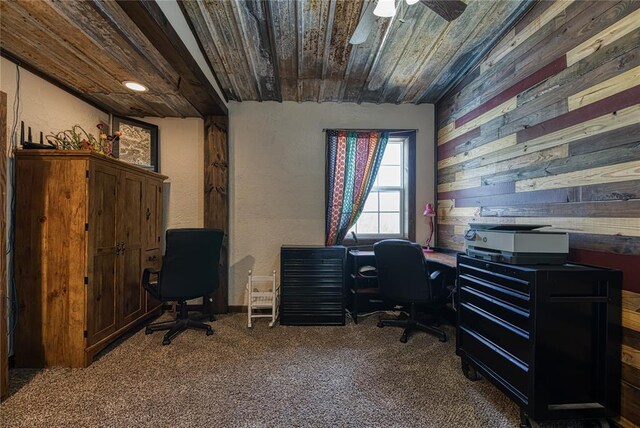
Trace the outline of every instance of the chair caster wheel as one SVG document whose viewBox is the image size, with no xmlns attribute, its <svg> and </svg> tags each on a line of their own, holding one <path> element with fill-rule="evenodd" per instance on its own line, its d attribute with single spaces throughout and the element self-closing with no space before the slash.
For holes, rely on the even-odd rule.
<svg viewBox="0 0 640 428">
<path fill-rule="evenodd" d="M 464 376 L 468 379 L 472 381 L 476 381 L 482 378 L 480 374 L 478 373 L 474 367 L 473 367 L 468 363 L 463 361 L 462 364 L 462 369 Z"/>
<path fill-rule="evenodd" d="M 405 335 L 402 335 L 400 339 L 400 342 L 405 343 L 407 343 L 408 339 L 409 338 Z"/>
<path fill-rule="evenodd" d="M 444 336 L 439 338 L 439 341 L 445 343 L 443 342 L 447 342 L 447 338 L 446 333 Z"/>
<path fill-rule="evenodd" d="M 168 339 L 164 339 L 162 343 L 162 345 L 164 345 L 165 346 L 170 344 L 171 342 L 172 341 Z"/>
<path fill-rule="evenodd" d="M 206 335 L 209 336 L 213 335 L 214 331 L 213 333 L 213 329 L 210 328 L 206 330 Z"/>
<path fill-rule="evenodd" d="M 215 315 L 214 317 L 213 315 L 209 317 L 209 322 L 213 322 L 216 321 Z"/>
<path fill-rule="evenodd" d="M 150 334 L 154 332 L 148 327 L 146 327 L 145 330 L 145 335 L 149 335 Z"/>
<path fill-rule="evenodd" d="M 379 320 L 377 324 L 378 329 L 379 328 L 383 328 L 384 326 L 383 322 L 381 321 L 383 320 Z"/>
</svg>

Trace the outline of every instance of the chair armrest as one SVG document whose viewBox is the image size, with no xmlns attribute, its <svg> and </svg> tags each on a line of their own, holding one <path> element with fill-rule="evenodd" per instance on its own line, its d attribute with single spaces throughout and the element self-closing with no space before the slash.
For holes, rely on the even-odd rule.
<svg viewBox="0 0 640 428">
<path fill-rule="evenodd" d="M 150 276 L 153 274 L 159 274 L 160 272 L 161 271 L 152 269 L 148 268 L 145 268 L 143 272 L 142 283 L 145 284 L 150 284 Z"/>
<path fill-rule="evenodd" d="M 148 291 L 151 295 L 157 299 L 160 299 L 159 293 L 159 289 L 156 281 L 152 282 L 150 280 L 151 275 L 155 274 L 159 275 L 161 271 L 147 268 L 143 270 L 142 281 L 142 285 L 144 289 Z"/>
</svg>

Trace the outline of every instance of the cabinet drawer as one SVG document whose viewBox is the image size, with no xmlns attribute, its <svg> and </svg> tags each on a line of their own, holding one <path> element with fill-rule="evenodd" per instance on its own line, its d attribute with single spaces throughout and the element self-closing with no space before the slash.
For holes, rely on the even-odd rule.
<svg viewBox="0 0 640 428">
<path fill-rule="evenodd" d="M 465 302 L 460 304 L 459 313 L 459 325 L 476 332 L 491 342 L 499 347 L 511 356 L 526 364 L 529 362 L 530 347 L 529 334 L 525 331 L 477 307 Z"/>
<path fill-rule="evenodd" d="M 459 302 L 464 303 L 469 303 L 484 310 L 509 323 L 525 331 L 530 331 L 530 314 L 529 309 L 522 306 L 528 306 L 528 300 L 526 301 L 527 305 L 512 305 L 507 299 L 502 299 L 500 293 L 487 293 L 485 289 L 464 285 L 460 287 Z"/>
<path fill-rule="evenodd" d="M 481 278 L 464 273 L 461 273 L 458 278 L 458 282 L 461 289 L 466 288 L 471 289 L 484 294 L 507 304 L 511 305 L 524 311 L 530 311 L 530 295 L 522 292 L 516 291 L 511 288 L 506 288 L 499 284 L 481 279 Z"/>
<path fill-rule="evenodd" d="M 490 376 L 494 377 L 498 382 L 521 398 L 525 405 L 527 402 L 527 394 L 528 366 L 520 362 L 509 356 L 506 352 L 477 333 L 461 325 L 460 331 L 458 348 L 465 354 L 469 355 L 488 371 Z"/>
<path fill-rule="evenodd" d="M 458 271 L 459 277 L 478 282 L 484 282 L 491 285 L 525 295 L 529 295 L 532 282 L 534 279 L 532 275 L 529 279 L 506 275 L 505 273 L 515 273 L 513 272 L 495 272 L 489 269 L 498 270 L 495 263 L 486 263 L 486 266 L 482 267 L 475 266 L 471 264 L 463 263 L 461 259 L 458 264 Z"/>
<path fill-rule="evenodd" d="M 155 270 L 160 270 L 162 263 L 162 258 L 161 254 L 160 249 L 155 249 L 151 250 L 148 250 L 144 252 L 143 259 L 143 268 L 147 268 Z"/>
</svg>

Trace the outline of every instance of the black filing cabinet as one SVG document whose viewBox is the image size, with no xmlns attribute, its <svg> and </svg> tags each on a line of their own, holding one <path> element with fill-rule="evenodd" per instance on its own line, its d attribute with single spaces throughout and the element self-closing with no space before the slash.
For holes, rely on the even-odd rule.
<svg viewBox="0 0 640 428">
<path fill-rule="evenodd" d="M 346 255 L 346 248 L 338 246 L 332 247 L 305 247 L 283 246 L 281 250 L 281 288 L 280 325 L 345 325 L 344 294 Z"/>
<path fill-rule="evenodd" d="M 463 371 L 469 379 L 476 380 L 480 373 L 498 387 L 520 406 L 523 420 L 587 419 L 608 418 L 619 414 L 620 405 L 621 271 L 570 264 L 558 266 L 519 266 L 484 261 L 459 254 L 458 259 L 458 322 L 456 352 L 461 358 Z"/>
</svg>

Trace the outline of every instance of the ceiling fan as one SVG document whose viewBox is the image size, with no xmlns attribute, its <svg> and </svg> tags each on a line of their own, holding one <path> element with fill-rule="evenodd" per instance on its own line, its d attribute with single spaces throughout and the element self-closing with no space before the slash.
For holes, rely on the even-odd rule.
<svg viewBox="0 0 640 428">
<path fill-rule="evenodd" d="M 383 18 L 393 17 L 396 13 L 396 0 L 378 0 L 377 2 L 373 1 L 368 1 L 362 14 L 359 22 L 352 36 L 349 41 L 350 44 L 357 45 L 365 42 L 377 17 L 385 17 Z M 406 1 L 407 5 L 412 5 L 419 2 L 432 10 L 447 21 L 451 21 L 459 17 L 464 11 L 466 7 L 466 3 L 461 0 L 397 0 L 401 2 Z"/>
</svg>

